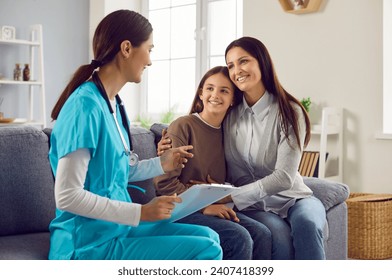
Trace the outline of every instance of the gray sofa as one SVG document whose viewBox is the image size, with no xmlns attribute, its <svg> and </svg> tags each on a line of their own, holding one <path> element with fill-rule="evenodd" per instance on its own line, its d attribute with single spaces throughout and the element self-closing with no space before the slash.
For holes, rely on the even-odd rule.
<svg viewBox="0 0 392 280">
<path fill-rule="evenodd" d="M 1 126 L 0 131 L 0 259 L 20 259 L 24 260 L 33 259 L 47 259 L 49 247 L 49 237 L 48 226 L 55 213 L 55 205 L 53 193 L 54 180 L 48 159 L 50 129 L 39 130 L 38 128 L 27 126 Z M 348 197 L 349 191 L 347 186 L 343 184 L 331 184 L 326 181 L 310 178 L 304 178 L 317 197 L 322 201 L 327 211 L 327 217 L 328 223 L 325 229 L 325 246 L 327 259 L 347 259 L 347 210 L 345 201 Z M 141 159 L 149 158 L 156 156 L 156 141 L 159 141 L 162 128 L 162 125 L 156 124 L 149 130 L 138 127 L 132 127 L 131 132 L 135 150 Z M 129 190 L 133 201 L 144 204 L 156 195 L 152 184 L 152 180 L 134 183 L 146 191 L 133 188 Z"/>
</svg>

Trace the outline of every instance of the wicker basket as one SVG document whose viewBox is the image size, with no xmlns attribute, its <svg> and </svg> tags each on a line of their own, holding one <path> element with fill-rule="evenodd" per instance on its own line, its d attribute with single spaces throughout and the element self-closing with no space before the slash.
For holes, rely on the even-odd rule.
<svg viewBox="0 0 392 280">
<path fill-rule="evenodd" d="M 348 208 L 348 257 L 355 259 L 386 259 L 392 257 L 392 194 L 378 194 L 352 193 L 347 201 Z"/>
</svg>

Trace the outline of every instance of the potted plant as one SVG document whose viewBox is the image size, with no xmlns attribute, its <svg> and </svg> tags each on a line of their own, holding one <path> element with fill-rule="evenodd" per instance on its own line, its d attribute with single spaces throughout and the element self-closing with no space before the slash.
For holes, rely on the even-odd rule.
<svg viewBox="0 0 392 280">
<path fill-rule="evenodd" d="M 301 101 L 302 106 L 303 106 L 308 113 L 310 112 L 310 107 L 312 103 L 310 97 L 306 97 L 308 98 L 303 98 Z"/>
</svg>

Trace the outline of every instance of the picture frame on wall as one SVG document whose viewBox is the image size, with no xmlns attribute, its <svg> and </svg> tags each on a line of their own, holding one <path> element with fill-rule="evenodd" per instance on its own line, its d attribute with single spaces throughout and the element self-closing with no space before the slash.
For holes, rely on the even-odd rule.
<svg viewBox="0 0 392 280">
<path fill-rule="evenodd" d="M 15 38 L 15 34 L 16 32 L 15 27 L 11 26 L 2 26 L 1 28 L 0 35 L 0 39 L 5 40 L 14 40 Z"/>
</svg>

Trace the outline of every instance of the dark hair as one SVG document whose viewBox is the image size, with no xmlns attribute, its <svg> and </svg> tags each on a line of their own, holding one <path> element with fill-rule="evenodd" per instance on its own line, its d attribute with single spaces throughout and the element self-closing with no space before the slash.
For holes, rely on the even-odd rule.
<svg viewBox="0 0 392 280">
<path fill-rule="evenodd" d="M 233 107 L 241 102 L 242 98 L 242 93 L 235 85 L 231 80 L 229 74 L 228 68 L 225 66 L 216 66 L 207 71 L 202 78 L 197 88 L 195 96 L 191 107 L 190 114 L 197 113 L 199 113 L 203 111 L 204 107 L 203 103 L 199 96 L 207 79 L 212 76 L 219 73 L 223 74 L 230 82 L 232 84 L 234 92 L 232 93 L 234 94 L 233 99 L 233 106 L 229 108 L 227 112 Z"/>
<path fill-rule="evenodd" d="M 130 10 L 117 10 L 105 16 L 96 28 L 93 40 L 93 46 L 94 60 L 89 64 L 83 65 L 78 68 L 70 81 L 60 96 L 52 111 L 51 118 L 56 121 L 61 109 L 66 101 L 72 93 L 77 88 L 84 82 L 90 78 L 95 68 L 102 66 L 112 61 L 116 55 L 120 50 L 120 46 L 123 41 L 129 40 L 134 47 L 139 47 L 143 42 L 147 41 L 153 30 L 151 24 L 145 17 L 138 13 Z"/>
<path fill-rule="evenodd" d="M 300 142 L 299 132 L 298 117 L 292 103 L 294 103 L 300 106 L 304 115 L 306 126 L 306 132 L 304 146 L 306 147 L 310 139 L 310 123 L 308 115 L 305 109 L 299 101 L 285 90 L 280 83 L 275 72 L 272 60 L 267 49 L 264 44 L 255 38 L 249 37 L 242 37 L 230 43 L 227 47 L 225 53 L 226 58 L 228 51 L 235 47 L 239 47 L 247 52 L 257 60 L 260 68 L 262 78 L 262 82 L 266 90 L 277 98 L 279 107 L 280 120 L 283 126 L 283 130 L 286 137 L 289 137 L 288 133 L 290 124 L 292 126 L 295 134 L 298 146 L 302 150 L 303 147 Z"/>
</svg>

